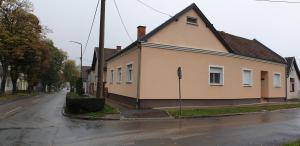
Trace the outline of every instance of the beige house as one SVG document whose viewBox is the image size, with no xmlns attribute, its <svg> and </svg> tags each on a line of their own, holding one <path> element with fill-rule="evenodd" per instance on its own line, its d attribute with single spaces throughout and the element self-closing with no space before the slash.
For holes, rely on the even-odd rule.
<svg viewBox="0 0 300 146">
<path fill-rule="evenodd" d="M 287 98 L 289 100 L 299 100 L 300 98 L 300 73 L 295 57 L 288 57 L 286 58 L 287 62 L 287 93 L 288 91 Z"/>
<path fill-rule="evenodd" d="M 178 85 L 177 68 L 181 67 L 183 71 L 183 76 L 181 83 L 182 101 L 184 106 L 219 105 L 225 105 L 267 102 L 269 101 L 274 102 L 285 101 L 286 97 L 286 62 L 284 58 L 277 54 L 255 39 L 251 40 L 232 35 L 224 32 L 218 32 L 194 3 L 146 35 L 146 27 L 142 26 L 138 26 L 137 40 L 121 51 L 107 59 L 107 85 L 109 92 L 109 98 L 133 106 L 143 108 L 163 107 L 178 106 Z"/>
</svg>

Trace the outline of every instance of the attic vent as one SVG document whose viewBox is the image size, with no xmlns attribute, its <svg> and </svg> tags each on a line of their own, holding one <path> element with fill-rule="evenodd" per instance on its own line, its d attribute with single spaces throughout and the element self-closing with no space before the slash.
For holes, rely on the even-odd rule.
<svg viewBox="0 0 300 146">
<path fill-rule="evenodd" d="M 187 24 L 194 25 L 198 25 L 197 20 L 197 18 L 188 16 L 187 19 Z"/>
</svg>

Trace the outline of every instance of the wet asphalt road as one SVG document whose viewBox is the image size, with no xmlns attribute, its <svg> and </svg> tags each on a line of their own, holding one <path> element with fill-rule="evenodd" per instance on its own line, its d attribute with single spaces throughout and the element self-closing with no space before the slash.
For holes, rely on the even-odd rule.
<svg viewBox="0 0 300 146">
<path fill-rule="evenodd" d="M 230 117 L 181 120 L 161 120 L 139 121 L 93 121 L 71 120 L 61 115 L 61 111 L 65 100 L 64 98 L 66 91 L 62 92 L 23 100 L 8 104 L 0 105 L 0 146 L 97 146 L 116 145 L 133 146 L 137 145 L 152 146 L 160 145 L 165 146 L 175 146 L 179 145 L 183 146 L 198 145 L 210 146 L 208 145 L 231 146 L 239 145 L 244 146 L 275 146 L 300 138 L 300 110 L 287 110 L 283 111 Z"/>
</svg>

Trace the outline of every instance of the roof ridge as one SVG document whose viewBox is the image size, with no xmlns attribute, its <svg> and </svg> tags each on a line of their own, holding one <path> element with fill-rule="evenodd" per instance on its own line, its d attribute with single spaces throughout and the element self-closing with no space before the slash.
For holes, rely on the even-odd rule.
<svg viewBox="0 0 300 146">
<path fill-rule="evenodd" d="M 256 39 L 250 39 L 236 35 L 229 33 L 228 33 L 224 31 L 219 31 L 219 33 L 223 33 L 227 35 L 231 35 L 230 36 L 238 38 L 243 39 L 250 41 L 254 41 Z"/>
<path fill-rule="evenodd" d="M 258 43 L 260 45 L 267 49 L 271 52 L 279 57 L 285 61 L 285 65 L 287 63 L 284 57 L 283 57 L 271 49 L 265 45 L 263 44 L 259 41 L 255 39 L 253 40 Z"/>
</svg>

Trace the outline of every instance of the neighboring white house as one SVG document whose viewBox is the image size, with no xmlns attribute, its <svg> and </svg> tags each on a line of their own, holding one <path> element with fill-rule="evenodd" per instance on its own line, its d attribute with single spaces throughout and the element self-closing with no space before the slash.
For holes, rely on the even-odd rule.
<svg viewBox="0 0 300 146">
<path fill-rule="evenodd" d="M 21 90 L 22 91 L 27 90 L 28 84 L 28 83 L 25 78 L 25 75 L 22 73 L 21 73 L 17 81 L 17 90 Z M 13 89 L 12 81 L 9 73 L 8 73 L 6 81 L 5 90 L 6 94 L 8 92 L 11 92 Z M 2 79 L 3 75 L 3 72 L 1 64 L 0 65 L 0 88 L 1 86 Z"/>
<path fill-rule="evenodd" d="M 88 74 L 90 73 L 88 73 L 91 68 L 90 66 L 82 66 L 83 72 L 82 70 L 83 78 L 82 76 L 83 80 L 83 83 L 84 93 L 88 93 L 89 89 L 88 84 Z"/>
<path fill-rule="evenodd" d="M 295 57 L 287 57 L 286 59 L 288 64 L 287 65 L 287 99 L 290 100 L 300 99 L 300 73 Z"/>
</svg>

